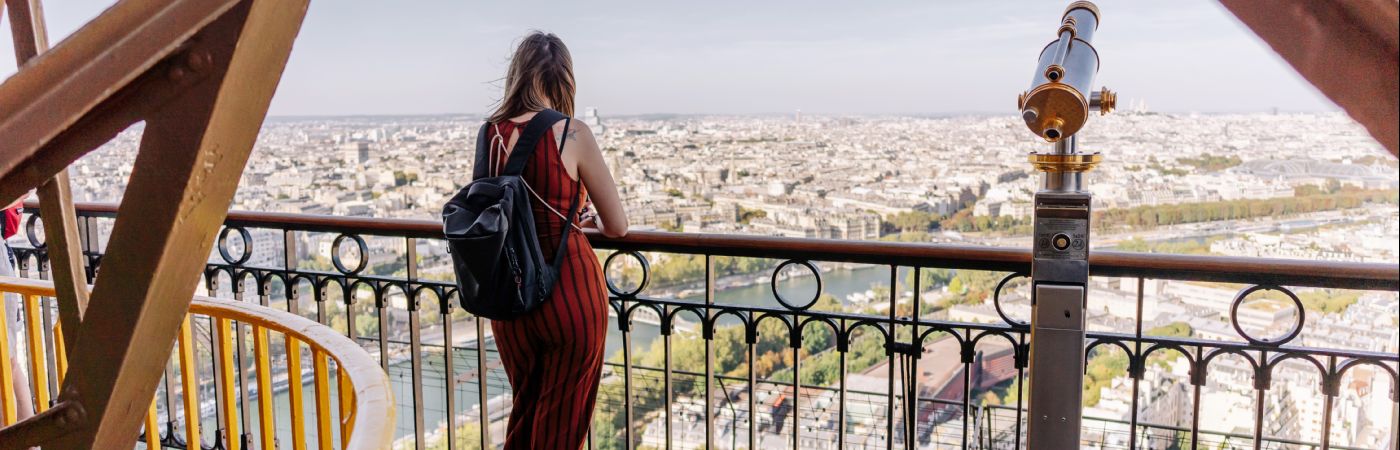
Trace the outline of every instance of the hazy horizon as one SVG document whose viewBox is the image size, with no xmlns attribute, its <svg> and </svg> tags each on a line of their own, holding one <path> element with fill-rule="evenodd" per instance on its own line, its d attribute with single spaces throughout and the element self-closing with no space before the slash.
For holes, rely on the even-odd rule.
<svg viewBox="0 0 1400 450">
<path fill-rule="evenodd" d="M 270 110 L 272 117 L 479 114 L 488 111 L 500 94 L 498 83 L 516 41 L 532 28 L 555 32 L 571 47 L 578 83 L 577 106 L 597 107 L 606 116 L 663 115 L 837 114 L 852 115 L 969 115 L 1012 114 L 1017 93 L 1027 88 L 1037 53 L 1051 39 L 1066 1 L 1011 1 L 945 4 L 905 1 L 871 4 L 833 2 L 757 3 L 726 0 L 688 5 L 609 1 L 534 4 L 496 3 L 471 4 L 446 0 L 426 0 L 404 4 L 355 0 L 313 1 Z M 1177 113 L 1319 112 L 1339 110 L 1222 7 L 1210 0 L 1184 0 L 1167 4 L 1099 0 L 1105 18 L 1093 42 L 1103 61 L 1097 84 L 1119 91 L 1122 110 L 1144 100 L 1151 111 Z M 57 43 L 111 4 L 114 0 L 66 0 L 46 4 L 50 41 Z M 12 60 L 0 57 L 0 77 L 14 72 Z M 0 53 L 12 53 L 9 40 L 0 39 Z"/>
</svg>

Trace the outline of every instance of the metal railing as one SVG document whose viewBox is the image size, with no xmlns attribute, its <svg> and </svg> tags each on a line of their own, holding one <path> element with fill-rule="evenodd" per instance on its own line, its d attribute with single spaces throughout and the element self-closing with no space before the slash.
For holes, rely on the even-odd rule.
<svg viewBox="0 0 1400 450">
<path fill-rule="evenodd" d="M 147 411 L 141 442 L 148 448 L 189 448 L 188 442 L 206 442 L 202 436 L 204 411 L 211 405 L 218 415 L 212 448 L 232 449 L 249 448 L 249 441 L 256 440 L 261 448 L 276 448 L 273 387 L 274 379 L 269 348 L 274 345 L 268 333 L 280 333 L 289 373 L 301 373 L 303 344 L 310 352 L 306 354 L 314 388 L 309 405 L 299 383 L 290 383 L 292 440 L 288 448 L 303 450 L 313 441 L 318 449 L 334 448 L 371 450 L 385 448 L 393 439 L 393 427 L 362 412 L 393 417 L 394 407 L 387 378 L 359 347 L 339 333 L 301 317 L 246 303 L 196 296 L 181 326 L 175 353 L 176 364 L 168 366 L 164 389 L 165 407 L 158 410 L 159 394 Z M 56 296 L 52 283 L 0 276 L 0 292 L 23 297 L 25 358 L 10 354 L 9 332 L 0 331 L 0 425 L 12 425 L 18 416 L 13 367 L 26 366 L 36 415 L 50 410 L 52 386 L 62 386 L 68 358 L 62 333 L 49 320 L 47 330 L 42 315 L 49 314 L 39 298 Z M 213 356 L 213 377 L 206 377 L 196 357 L 195 323 L 207 324 Z M 202 384 L 215 389 L 213 401 L 202 393 Z M 16 323 L 4 313 L 0 308 L 0 318 L 6 323 Z M 168 417 L 162 436 L 159 416 Z M 177 408 L 183 420 L 183 427 L 176 427 Z M 248 335 L 252 342 L 252 352 L 245 348 Z M 241 436 L 241 442 L 228 441 L 229 436 Z M 314 418 L 310 435 L 306 421 Z M 257 419 L 257 433 L 249 421 Z M 23 364 L 12 364 L 11 358 L 22 360 Z"/>
<path fill-rule="evenodd" d="M 648 444 L 663 448 L 1023 448 L 1025 397 L 1047 387 L 1024 388 L 1029 331 L 1002 303 L 1030 265 L 1029 250 L 957 245 L 799 239 L 752 236 L 635 232 L 620 240 L 589 234 L 595 248 L 612 251 L 604 259 L 608 291 L 621 355 L 608 361 L 596 411 L 614 424 L 595 418 L 588 448 L 629 448 Z M 1095 251 L 1091 256 L 1092 275 L 1136 281 L 1132 329 L 1090 332 L 1085 351 L 1092 355 L 1118 353 L 1128 361 L 1112 378 L 1131 384 L 1127 417 L 1085 418 L 1086 448 L 1361 448 L 1333 445 L 1333 421 L 1343 379 L 1365 365 L 1390 391 L 1390 419 L 1371 418 L 1383 445 L 1395 448 L 1400 358 L 1395 353 L 1301 346 L 1295 340 L 1308 323 L 1297 287 L 1400 292 L 1400 270 L 1395 265 Z M 310 317 L 366 346 L 399 388 L 401 448 L 492 448 L 499 444 L 510 397 L 484 320 L 464 315 L 455 303 L 438 222 L 232 211 L 205 274 L 208 291 Z M 1230 340 L 1159 336 L 1144 331 L 1144 283 L 1150 279 L 1243 284 L 1228 313 L 1217 311 L 1239 334 Z M 984 324 L 932 318 L 924 298 L 923 273 L 937 269 L 998 272 L 1001 279 L 989 296 L 999 321 Z M 889 287 L 886 307 L 855 312 L 818 305 L 823 273 L 836 266 L 878 267 Z M 1212 373 L 1247 385 L 1254 402 L 1250 429 L 1215 429 L 1201 423 L 1203 387 L 1226 382 Z M 1323 405 L 1322 417 L 1297 418 L 1267 400 L 1277 374 L 1301 367 L 1314 371 Z M 1238 310 L 1264 290 L 1297 307 L 1295 323 L 1282 338 L 1256 338 Z M 100 265 L 104 222 L 115 214 L 115 205 L 81 204 L 79 225 L 91 275 Z M 768 280 L 776 304 L 731 304 L 715 299 L 723 284 L 758 277 Z M 697 280 L 649 289 L 652 264 L 686 256 L 698 262 Z M 35 218 L 28 221 L 32 248 L 16 248 L 22 271 L 45 271 Z M 1158 423 L 1140 418 L 1161 392 L 1174 392 L 1176 423 Z M 1320 433 L 1311 437 L 1278 436 L 1277 422 L 1320 421 Z M 764 258 L 774 262 L 758 273 L 726 271 L 737 258 Z M 786 279 L 814 280 L 818 296 L 792 300 Z M 639 326 L 654 327 L 656 352 L 634 348 Z M 700 367 L 681 367 L 675 345 L 693 345 Z M 993 390 L 1006 390 L 1006 406 L 982 401 Z M 922 386 L 929 370 L 948 370 L 935 386 Z M 1170 375 L 1169 363 L 1187 368 L 1185 376 Z M 765 377 L 757 374 L 764 365 L 778 367 Z M 785 349 L 755 348 L 780 341 Z M 835 376 L 814 382 L 817 370 Z"/>
</svg>

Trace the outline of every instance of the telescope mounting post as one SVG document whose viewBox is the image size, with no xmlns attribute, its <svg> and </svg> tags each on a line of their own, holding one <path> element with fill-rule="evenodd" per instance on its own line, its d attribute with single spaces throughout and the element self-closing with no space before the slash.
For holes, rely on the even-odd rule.
<svg viewBox="0 0 1400 450">
<path fill-rule="evenodd" d="M 1102 115 L 1112 110 L 1117 96 L 1105 88 L 1100 92 L 1088 91 L 1098 70 L 1098 55 L 1090 43 L 1100 17 L 1097 6 L 1085 1 L 1075 1 L 1066 9 L 1055 40 L 1043 49 L 1030 90 L 1021 94 L 1018 103 L 1022 117 L 1032 132 L 1054 145 L 1050 152 L 1031 153 L 1028 158 L 1035 169 L 1043 174 L 1041 189 L 1034 195 L 1031 338 L 1029 358 L 1031 395 L 1029 400 L 1027 442 L 1030 450 L 1058 450 L 1080 448 L 1085 347 L 1085 324 L 1089 271 L 1090 224 L 1092 196 L 1084 187 L 1083 173 L 1093 169 L 1103 158 L 1099 153 L 1080 153 L 1076 134 L 1096 108 Z"/>
</svg>

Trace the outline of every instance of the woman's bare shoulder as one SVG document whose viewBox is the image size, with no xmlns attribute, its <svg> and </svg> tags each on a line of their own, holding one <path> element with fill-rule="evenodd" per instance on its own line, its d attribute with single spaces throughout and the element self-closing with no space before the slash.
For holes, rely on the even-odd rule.
<svg viewBox="0 0 1400 450">
<path fill-rule="evenodd" d="M 561 136 L 560 141 L 563 143 L 574 143 L 587 144 L 596 146 L 596 142 L 593 134 L 590 128 L 582 121 L 572 117 L 570 120 L 562 120 L 554 125 L 554 131 L 556 136 Z M 565 131 L 566 122 L 568 130 Z"/>
</svg>

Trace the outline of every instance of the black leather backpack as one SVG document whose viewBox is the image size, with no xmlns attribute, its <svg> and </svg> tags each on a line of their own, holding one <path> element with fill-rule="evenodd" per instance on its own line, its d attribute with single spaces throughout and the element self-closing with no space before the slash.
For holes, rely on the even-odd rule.
<svg viewBox="0 0 1400 450">
<path fill-rule="evenodd" d="M 538 112 L 521 133 L 499 176 L 488 176 L 490 145 L 487 135 L 489 123 L 482 126 L 477 143 L 473 181 L 452 197 L 443 208 L 442 216 L 445 234 L 458 282 L 461 306 L 470 313 L 495 320 L 509 320 L 535 309 L 548 298 L 557 281 L 578 206 L 578 199 L 574 198 L 553 263 L 547 265 L 536 233 L 529 192 L 521 175 L 538 142 L 555 123 L 568 117 L 556 111 L 548 109 Z"/>
</svg>

